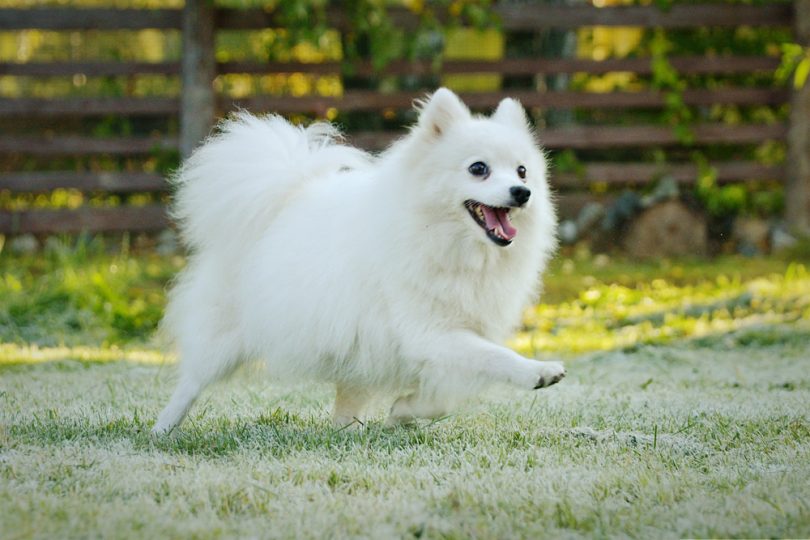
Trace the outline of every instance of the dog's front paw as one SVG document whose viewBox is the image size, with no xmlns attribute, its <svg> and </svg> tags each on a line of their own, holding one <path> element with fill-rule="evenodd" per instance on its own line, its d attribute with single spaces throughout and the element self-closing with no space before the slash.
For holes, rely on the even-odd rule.
<svg viewBox="0 0 810 540">
<path fill-rule="evenodd" d="M 564 378 L 566 374 L 566 370 L 561 362 L 540 362 L 539 374 L 533 389 L 538 389 L 550 386 L 557 383 Z"/>
</svg>

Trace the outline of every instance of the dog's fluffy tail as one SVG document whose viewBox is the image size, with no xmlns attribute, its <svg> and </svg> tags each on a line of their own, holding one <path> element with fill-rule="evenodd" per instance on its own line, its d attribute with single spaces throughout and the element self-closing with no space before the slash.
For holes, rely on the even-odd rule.
<svg viewBox="0 0 810 540">
<path fill-rule="evenodd" d="M 294 126 L 279 116 L 257 117 L 241 111 L 220 124 L 217 133 L 208 138 L 183 165 L 172 181 L 177 189 L 172 215 L 179 225 L 185 242 L 196 252 L 212 250 L 221 255 L 250 245 L 269 227 L 274 218 L 306 184 L 335 171 L 362 167 L 370 160 L 368 155 L 356 149 L 339 144 L 341 134 L 329 123 L 315 123 L 306 128 Z"/>
</svg>

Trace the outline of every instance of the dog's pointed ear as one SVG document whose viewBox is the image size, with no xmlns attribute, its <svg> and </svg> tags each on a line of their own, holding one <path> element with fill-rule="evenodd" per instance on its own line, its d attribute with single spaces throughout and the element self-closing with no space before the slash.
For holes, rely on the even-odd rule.
<svg viewBox="0 0 810 540">
<path fill-rule="evenodd" d="M 465 119 L 469 119 L 471 115 L 469 110 L 459 98 L 453 92 L 446 88 L 439 88 L 437 91 L 423 101 L 417 102 L 416 107 L 420 111 L 419 118 L 419 125 L 435 136 L 439 136 L 447 130 L 454 122 Z"/>
<path fill-rule="evenodd" d="M 528 120 L 521 104 L 517 100 L 510 98 L 505 98 L 500 103 L 491 117 L 495 121 L 508 125 L 525 129 L 528 125 Z"/>
</svg>

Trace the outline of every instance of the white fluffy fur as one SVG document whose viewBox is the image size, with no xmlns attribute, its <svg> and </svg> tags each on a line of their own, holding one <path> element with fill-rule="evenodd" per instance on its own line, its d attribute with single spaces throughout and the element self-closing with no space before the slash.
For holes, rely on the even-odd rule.
<svg viewBox="0 0 810 540">
<path fill-rule="evenodd" d="M 546 166 L 518 102 L 504 99 L 491 118 L 473 116 L 453 93 L 442 88 L 420 105 L 420 119 L 410 133 L 377 158 L 340 143 L 336 129 L 321 122 L 302 129 L 275 115 L 259 118 L 243 112 L 221 124 L 220 133 L 207 140 L 179 170 L 174 214 L 193 255 L 171 294 L 163 328 L 176 340 L 181 360 L 178 387 L 153 429 L 160 434 L 178 426 L 201 390 L 245 361 L 263 358 L 274 381 L 313 379 L 336 383 L 335 422 L 345 424 L 360 416 L 369 399 L 383 395 L 392 399 L 391 423 L 443 414 L 490 383 L 504 382 L 526 390 L 556 382 L 565 374 L 561 364 L 528 360 L 501 346 L 539 285 L 539 275 L 555 245 L 555 217 L 546 181 Z M 511 246 L 498 247 L 472 219 L 463 203 L 470 198 L 492 206 L 510 205 L 509 187 L 523 185 L 515 171 L 524 164 L 532 195 L 527 205 L 509 213 L 518 232 Z M 492 172 L 486 180 L 471 176 L 467 169 L 475 161 L 486 161 Z"/>
</svg>

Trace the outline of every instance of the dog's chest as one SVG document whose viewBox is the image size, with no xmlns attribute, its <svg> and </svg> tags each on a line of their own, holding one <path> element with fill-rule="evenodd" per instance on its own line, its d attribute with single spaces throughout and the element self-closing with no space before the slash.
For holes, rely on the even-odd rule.
<svg viewBox="0 0 810 540">
<path fill-rule="evenodd" d="M 427 321 L 448 328 L 465 328 L 490 339 L 502 340 L 519 318 L 522 305 L 530 288 L 522 277 L 526 272 L 518 272 L 510 265 L 500 264 L 496 270 L 486 267 L 473 271 L 461 271 L 450 269 L 434 269 L 427 280 L 424 274 L 420 277 L 411 276 L 402 289 L 408 295 L 409 303 Z"/>
</svg>

